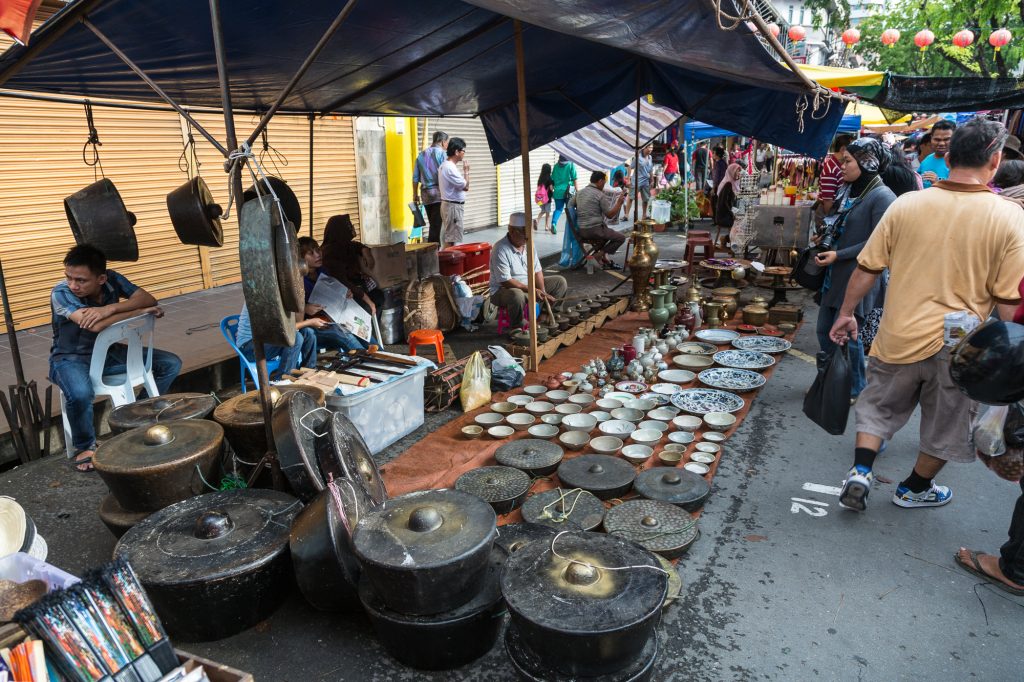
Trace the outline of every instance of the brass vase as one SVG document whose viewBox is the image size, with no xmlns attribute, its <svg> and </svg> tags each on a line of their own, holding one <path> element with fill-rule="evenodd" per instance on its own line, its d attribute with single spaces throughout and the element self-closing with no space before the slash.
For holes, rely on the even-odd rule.
<svg viewBox="0 0 1024 682">
<path fill-rule="evenodd" d="M 633 240 L 633 252 L 628 260 L 633 282 L 633 300 L 631 310 L 643 312 L 649 310 L 651 302 L 649 291 L 650 287 L 650 276 L 655 261 L 649 255 L 644 242 L 652 240 L 650 234 L 635 230 L 632 234 Z"/>
<path fill-rule="evenodd" d="M 713 297 L 713 302 L 722 304 L 722 309 L 721 318 L 723 322 L 731 320 L 737 308 L 737 302 L 733 297 L 722 295 L 717 295 Z"/>
</svg>

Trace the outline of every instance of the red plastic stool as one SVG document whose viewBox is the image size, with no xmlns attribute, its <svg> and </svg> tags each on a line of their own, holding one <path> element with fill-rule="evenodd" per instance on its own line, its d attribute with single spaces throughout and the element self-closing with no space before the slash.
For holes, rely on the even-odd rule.
<svg viewBox="0 0 1024 682">
<path fill-rule="evenodd" d="M 500 307 L 499 306 L 497 314 L 497 333 L 501 334 L 510 327 L 510 319 L 506 308 Z"/>
<path fill-rule="evenodd" d="M 688 275 L 692 275 L 694 268 L 698 262 L 697 249 L 701 249 L 701 260 L 714 257 L 715 251 L 714 244 L 709 237 L 698 238 L 696 239 L 688 235 L 684 260 L 688 261 L 687 270 Z"/>
<path fill-rule="evenodd" d="M 434 329 L 422 329 L 411 332 L 409 336 L 409 354 L 416 357 L 416 347 L 420 345 L 433 345 L 436 352 L 439 364 L 445 363 L 443 345 L 444 339 L 442 331 Z"/>
</svg>

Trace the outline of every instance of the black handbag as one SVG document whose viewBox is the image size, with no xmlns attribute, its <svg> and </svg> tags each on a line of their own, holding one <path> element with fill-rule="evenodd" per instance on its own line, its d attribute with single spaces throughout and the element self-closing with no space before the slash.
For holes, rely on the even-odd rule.
<svg viewBox="0 0 1024 682">
<path fill-rule="evenodd" d="M 801 252 L 790 274 L 790 278 L 802 287 L 812 291 L 821 291 L 826 275 L 826 269 L 818 265 L 813 258 L 823 251 L 818 246 L 810 246 Z"/>
</svg>

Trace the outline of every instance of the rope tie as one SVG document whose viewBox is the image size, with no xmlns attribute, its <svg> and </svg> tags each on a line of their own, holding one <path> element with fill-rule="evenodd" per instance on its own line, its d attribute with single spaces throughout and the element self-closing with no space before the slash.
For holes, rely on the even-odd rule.
<svg viewBox="0 0 1024 682">
<path fill-rule="evenodd" d="M 299 420 L 300 426 L 317 438 L 321 438 L 327 436 L 329 432 L 318 433 L 304 423 L 304 420 L 311 415 L 318 412 L 323 411 L 330 413 L 330 411 L 325 407 L 317 407 L 303 415 Z"/>
<path fill-rule="evenodd" d="M 280 218 L 281 227 L 284 228 L 288 222 L 283 209 L 283 205 L 273 188 L 262 166 L 248 143 L 243 142 L 240 148 L 231 152 L 225 164 L 225 168 L 229 172 L 230 188 L 228 211 L 221 217 L 228 218 L 230 210 L 234 203 L 235 173 L 241 173 L 241 167 L 245 166 L 252 178 L 256 192 L 262 208 L 267 209 L 263 202 L 263 194 L 261 190 L 261 181 L 271 198 L 272 205 L 276 205 Z M 290 241 L 289 230 L 284 229 L 285 238 Z"/>
<path fill-rule="evenodd" d="M 94 171 L 94 181 L 98 180 L 100 176 L 105 177 L 105 173 L 102 166 L 98 148 L 102 143 L 99 138 L 98 131 L 95 126 L 92 105 L 90 101 L 86 99 L 84 106 L 88 130 L 88 138 L 83 146 L 82 153 L 83 162 L 86 166 L 93 167 Z M 87 149 L 92 145 L 92 156 L 91 161 L 87 155 Z"/>
<path fill-rule="evenodd" d="M 584 491 L 580 488 L 575 488 L 561 493 L 558 498 L 543 507 L 541 511 L 540 518 L 550 520 L 554 523 L 564 523 L 568 521 L 577 503 Z M 568 511 L 564 511 L 564 500 L 573 493 L 577 493 Z M 562 505 L 561 517 L 555 517 L 551 511 L 550 508 L 559 503 L 563 504 Z"/>
<path fill-rule="evenodd" d="M 586 567 L 609 571 L 641 570 L 642 569 L 654 570 L 669 576 L 669 572 L 659 566 L 641 565 L 632 565 L 617 567 L 610 567 L 576 559 L 559 554 L 555 549 L 555 545 L 557 541 L 561 536 L 571 531 L 561 531 L 552 539 L 550 549 L 553 555 L 571 564 L 577 564 Z"/>
<path fill-rule="evenodd" d="M 201 176 L 200 170 L 201 164 L 198 158 L 193 130 L 191 122 L 186 120 L 186 140 L 183 146 L 183 150 L 178 160 L 178 167 L 190 180 L 192 176 L 192 170 L 194 169 L 196 177 Z"/>
<path fill-rule="evenodd" d="M 357 497 L 351 483 L 346 479 L 338 479 L 334 477 L 333 473 L 328 473 L 328 486 L 336 511 L 351 539 L 353 530 L 352 525 L 345 510 L 343 503 L 341 499 L 338 485 L 339 481 L 343 482 L 348 488 L 353 499 Z"/>
<path fill-rule="evenodd" d="M 184 401 L 184 399 L 179 399 L 169 404 L 165 407 L 158 411 L 154 419 L 159 422 L 161 415 L 167 410 L 172 408 L 180 403 Z"/>
</svg>

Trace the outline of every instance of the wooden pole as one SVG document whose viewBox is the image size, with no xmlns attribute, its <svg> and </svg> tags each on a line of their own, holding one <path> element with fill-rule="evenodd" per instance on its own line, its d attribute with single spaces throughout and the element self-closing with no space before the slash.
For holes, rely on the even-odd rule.
<svg viewBox="0 0 1024 682">
<path fill-rule="evenodd" d="M 536 284 L 533 266 L 536 256 L 532 225 L 532 200 L 530 184 L 529 143 L 528 135 L 527 96 L 525 77 L 525 61 L 522 36 L 522 23 L 515 19 L 514 24 L 520 139 L 520 145 L 522 161 L 526 241 L 527 254 L 526 254 L 528 277 L 528 318 L 530 322 L 530 346 L 529 369 L 537 372 L 539 361 L 537 333 L 538 322 L 536 312 Z"/>
</svg>

